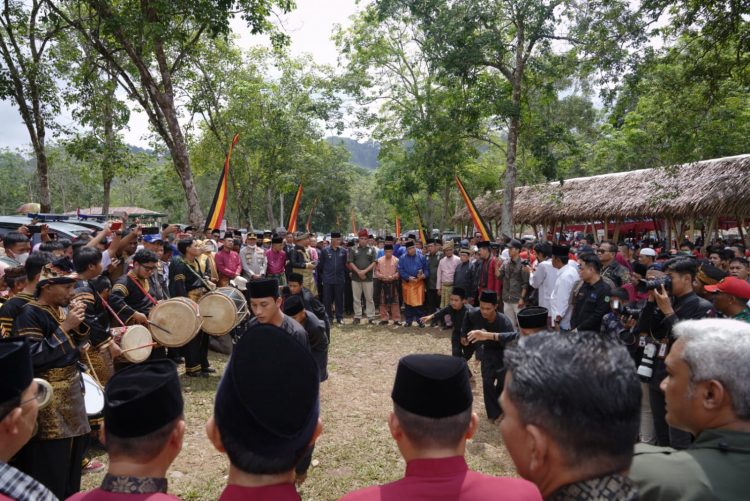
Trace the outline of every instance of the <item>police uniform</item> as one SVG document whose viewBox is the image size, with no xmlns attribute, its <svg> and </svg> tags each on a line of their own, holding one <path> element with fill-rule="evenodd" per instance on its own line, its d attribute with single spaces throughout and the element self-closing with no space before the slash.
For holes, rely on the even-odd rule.
<svg viewBox="0 0 750 501">
<path fill-rule="evenodd" d="M 104 412 L 107 425 L 106 434 L 121 440 L 144 437 L 172 423 L 182 416 L 184 405 L 176 365 L 169 359 L 147 361 L 129 366 L 114 375 L 108 384 L 105 391 L 106 396 Z M 172 501 L 180 499 L 166 493 L 169 484 L 166 478 L 155 476 L 138 477 L 114 475 L 108 473 L 104 476 L 100 487 L 91 491 L 78 493 L 71 497 L 69 501 Z M 138 461 L 136 455 L 131 462 Z"/>
<path fill-rule="evenodd" d="M 718 429 L 709 429 L 700 433 L 688 449 L 680 451 L 670 448 L 652 446 L 645 444 L 636 445 L 635 455 L 629 475 L 635 482 L 639 489 L 642 501 L 671 500 L 692 501 L 726 501 L 747 499 L 750 492 L 750 433 Z"/>
<path fill-rule="evenodd" d="M 341 501 L 427 500 L 476 501 L 501 498 L 511 500 L 541 501 L 541 494 L 535 485 L 523 479 L 494 477 L 469 470 L 463 455 L 408 460 L 404 478 L 388 484 L 366 488 L 344 496 Z M 404 356 L 399 362 L 391 396 L 394 404 L 405 411 L 421 417 L 439 420 L 456 416 L 472 408 L 473 400 L 466 362 L 460 358 L 444 355 L 430 355 L 421 354 Z M 430 447 L 425 447 L 426 452 L 430 452 Z"/>
<path fill-rule="evenodd" d="M 574 303 L 573 314 L 571 320 L 571 329 L 577 329 L 580 331 L 600 331 L 602 318 L 611 310 L 609 305 L 611 292 L 610 287 L 604 280 L 600 279 L 595 284 L 583 283 L 575 296 Z"/>
</svg>

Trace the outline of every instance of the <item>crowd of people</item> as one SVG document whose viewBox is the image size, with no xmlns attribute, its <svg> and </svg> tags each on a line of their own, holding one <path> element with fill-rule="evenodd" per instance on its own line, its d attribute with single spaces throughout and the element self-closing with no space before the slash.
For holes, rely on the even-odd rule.
<svg viewBox="0 0 750 501">
<path fill-rule="evenodd" d="M 195 303 L 216 287 L 234 287 L 245 295 L 251 314 L 231 331 L 232 353 L 218 385 L 213 415 L 205 426 L 209 441 L 230 460 L 229 475 L 220 499 L 300 499 L 296 487 L 305 480 L 320 433 L 320 384 L 328 379 L 327 360 L 332 324 L 391 324 L 395 329 L 450 328 L 452 355 L 408 355 L 399 360 L 392 392 L 393 410 L 386 425 L 407 465 L 403 480 L 350 493 L 344 499 L 497 499 L 606 500 L 743 499 L 750 488 L 745 472 L 750 466 L 750 287 L 746 250 L 734 241 L 703 247 L 686 241 L 674 246 L 648 239 L 624 242 L 506 240 L 488 243 L 476 235 L 467 239 L 419 241 L 414 235 L 377 237 L 365 230 L 346 242 L 338 232 L 320 240 L 308 233 L 202 232 L 169 224 L 157 229 L 122 225 L 69 241 L 55 239 L 44 227 L 35 243 L 27 227 L 5 234 L 0 262 L 4 294 L 0 319 L 0 499 L 168 499 L 167 471 L 181 450 L 186 428 L 178 368 L 183 363 L 186 377 L 206 378 L 217 372 L 208 361 L 209 336 L 201 331 L 182 347 L 167 347 L 155 342 L 148 360 L 136 364 L 124 357 L 117 334 L 132 324 L 165 330 L 150 319 L 150 310 L 168 298 L 186 298 Z M 466 443 L 479 427 L 471 386 L 471 358 L 479 360 L 486 419 L 497 425 L 520 478 L 498 478 L 470 471 L 465 460 Z M 82 380 L 88 373 L 103 387 L 104 403 L 100 416 L 87 413 Z M 107 467 L 100 489 L 80 493 L 81 474 Z M 108 465 L 86 459 L 88 449 L 97 438 L 107 450 Z"/>
</svg>

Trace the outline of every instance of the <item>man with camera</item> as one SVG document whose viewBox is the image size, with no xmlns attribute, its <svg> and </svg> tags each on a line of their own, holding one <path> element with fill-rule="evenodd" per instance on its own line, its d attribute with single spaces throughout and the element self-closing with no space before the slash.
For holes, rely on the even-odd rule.
<svg viewBox="0 0 750 501">
<path fill-rule="evenodd" d="M 643 354 L 637 373 L 645 381 L 649 382 L 649 395 L 658 445 L 683 449 L 691 445 L 690 433 L 667 426 L 664 395 L 658 386 L 667 374 L 664 362 L 673 341 L 672 329 L 679 321 L 698 319 L 715 316 L 713 307 L 711 303 L 695 294 L 692 284 L 697 272 L 698 262 L 690 257 L 678 257 L 665 262 L 666 276 L 659 279 L 646 281 L 645 285 L 649 292 L 649 297 L 643 310 L 637 328 L 637 332 L 646 333 Z"/>
</svg>

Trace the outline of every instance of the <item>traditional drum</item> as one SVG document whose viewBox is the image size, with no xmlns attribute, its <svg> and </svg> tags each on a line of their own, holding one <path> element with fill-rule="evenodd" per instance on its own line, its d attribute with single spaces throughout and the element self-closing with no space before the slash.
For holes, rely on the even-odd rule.
<svg viewBox="0 0 750 501">
<path fill-rule="evenodd" d="M 86 373 L 81 373 L 84 390 L 84 402 L 87 416 L 97 416 L 103 411 L 104 405 L 104 392 L 102 388 L 92 376 Z"/>
<path fill-rule="evenodd" d="M 133 325 L 128 327 L 122 335 L 120 342 L 120 346 L 123 351 L 122 357 L 133 363 L 139 363 L 148 359 L 152 351 L 153 340 L 151 332 L 145 327 L 141 325 Z"/>
<path fill-rule="evenodd" d="M 200 314 L 203 319 L 202 330 L 206 333 L 213 336 L 220 336 L 228 333 L 247 317 L 248 313 L 247 301 L 241 292 L 233 287 L 222 287 L 206 294 L 198 301 Z"/>
<path fill-rule="evenodd" d="M 150 331 L 154 339 L 162 345 L 171 348 L 184 346 L 196 336 L 201 328 L 202 320 L 197 303 L 186 297 L 177 297 L 160 302 L 152 308 L 149 314 Z"/>
</svg>

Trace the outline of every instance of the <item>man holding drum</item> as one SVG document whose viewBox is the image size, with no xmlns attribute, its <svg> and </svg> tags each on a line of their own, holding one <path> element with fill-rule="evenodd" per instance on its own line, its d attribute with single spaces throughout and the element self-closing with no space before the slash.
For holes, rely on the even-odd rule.
<svg viewBox="0 0 750 501">
<path fill-rule="evenodd" d="M 25 305 L 13 326 L 13 335 L 27 337 L 31 348 L 34 376 L 48 381 L 55 391 L 49 406 L 39 412 L 38 421 L 38 434 L 17 454 L 17 465 L 20 470 L 38 480 L 60 498 L 64 498 L 80 490 L 81 466 L 90 428 L 85 407 L 80 373 L 77 365 L 81 351 L 88 348 L 88 342 L 84 340 L 89 331 L 80 327 L 85 315 L 85 304 L 72 301 L 77 274 L 58 272 L 49 264 L 43 268 L 37 287 L 36 298 Z M 62 309 L 70 306 L 66 315 Z"/>
<path fill-rule="evenodd" d="M 140 324 L 148 328 L 149 324 L 148 315 L 152 308 L 157 304 L 157 300 L 151 293 L 149 279 L 159 264 L 159 256 L 148 250 L 143 249 L 136 252 L 133 258 L 133 269 L 125 275 L 119 278 L 113 286 L 110 296 L 110 304 L 113 310 L 125 325 Z M 158 359 L 166 357 L 166 349 L 162 346 L 154 346 L 149 359 Z"/>
<path fill-rule="evenodd" d="M 177 245 L 179 251 L 185 258 L 175 258 L 170 265 L 170 293 L 173 298 L 186 297 L 197 303 L 204 294 L 215 286 L 207 279 L 210 274 L 208 260 L 203 266 L 198 258 L 203 253 L 203 249 L 195 239 L 188 238 L 179 241 Z M 216 373 L 215 369 L 211 368 L 208 361 L 208 337 L 202 330 L 182 348 L 186 366 L 186 375 L 193 377 L 207 377 L 211 373 Z"/>
</svg>

